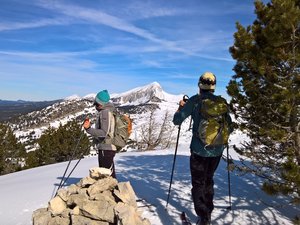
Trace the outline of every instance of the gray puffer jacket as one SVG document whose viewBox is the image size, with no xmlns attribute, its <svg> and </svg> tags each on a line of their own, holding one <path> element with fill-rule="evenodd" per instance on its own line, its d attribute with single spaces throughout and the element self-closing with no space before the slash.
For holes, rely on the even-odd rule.
<svg viewBox="0 0 300 225">
<path fill-rule="evenodd" d="M 115 118 L 114 120 L 113 112 L 115 108 L 113 104 L 109 102 L 99 111 L 99 115 L 96 123 L 94 128 L 91 127 L 86 130 L 87 132 L 88 133 L 94 137 L 94 143 L 98 145 L 97 146 L 98 150 L 117 150 L 116 146 L 112 144 L 112 139 L 114 136 Z"/>
</svg>

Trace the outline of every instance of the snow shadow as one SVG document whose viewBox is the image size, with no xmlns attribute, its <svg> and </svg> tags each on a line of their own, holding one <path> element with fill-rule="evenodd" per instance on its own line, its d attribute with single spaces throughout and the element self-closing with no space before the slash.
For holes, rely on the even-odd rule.
<svg viewBox="0 0 300 225">
<path fill-rule="evenodd" d="M 299 214 L 299 210 L 295 207 L 291 206 L 287 197 L 281 197 L 269 196 L 261 190 L 263 180 L 252 174 L 240 175 L 235 171 L 232 172 L 230 172 L 230 178 L 232 201 L 232 211 L 224 210 L 218 210 L 218 213 L 214 214 L 214 218 L 216 221 L 225 217 L 227 218 L 226 223 L 219 223 L 222 224 L 235 224 L 241 215 L 248 224 L 264 224 L 268 225 L 275 224 L 282 224 L 282 222 L 277 219 L 284 216 L 288 220 L 298 214 Z M 215 209 L 221 208 L 225 202 L 227 207 L 229 205 L 228 196 L 228 179 L 227 162 L 222 160 L 215 174 L 214 181 L 215 179 Z M 238 161 L 234 161 L 235 164 L 241 163 Z M 231 214 L 227 216 L 226 214 Z"/>
<path fill-rule="evenodd" d="M 76 184 L 83 178 L 81 177 L 69 177 L 67 180 L 62 182 L 63 183 L 64 183 L 62 187 L 70 186 L 72 184 Z M 56 187 L 60 185 L 61 181 L 63 178 L 63 177 L 57 177 L 58 182 L 53 185 L 56 186 Z M 64 177 L 64 181 L 66 178 Z"/>
<path fill-rule="evenodd" d="M 170 195 L 168 209 L 165 208 L 168 194 L 173 159 L 173 155 L 140 155 L 138 156 L 123 156 L 117 161 L 116 166 L 117 177 L 119 181 L 129 181 L 133 187 L 138 199 L 146 201 L 151 207 L 155 209 L 154 215 L 160 218 L 162 224 L 181 224 L 177 222 L 180 221 L 174 219 L 174 214 L 178 214 L 178 220 L 180 212 L 185 211 L 189 211 L 192 204 L 189 187 L 190 181 L 189 168 L 186 168 L 186 163 L 181 163 L 181 161 L 186 161 L 188 157 L 184 156 L 178 155 L 176 161 L 176 171 L 174 171 L 173 182 Z M 182 190 L 185 193 L 180 194 L 180 186 L 182 185 L 189 188 Z M 172 216 L 168 214 L 172 214 Z"/>
<path fill-rule="evenodd" d="M 70 177 L 66 180 L 65 180 L 66 178 L 64 177 L 65 182 L 64 180 L 61 184 L 61 180 L 64 178 L 62 177 L 56 177 L 57 181 L 58 182 L 53 184 L 53 188 L 52 193 L 50 199 L 51 199 L 55 196 L 57 191 L 58 191 L 58 187 L 61 186 L 60 188 L 66 187 L 71 185 L 72 184 L 76 184 L 83 178 L 75 177 Z"/>
<path fill-rule="evenodd" d="M 198 220 L 194 211 L 193 204 L 190 191 L 191 187 L 189 163 L 189 156 L 185 155 L 177 155 L 168 209 L 166 211 L 166 205 L 173 162 L 173 155 L 168 155 L 153 155 L 123 156 L 118 159 L 116 163 L 116 169 L 118 181 L 129 181 L 133 187 L 138 198 L 143 201 L 147 202 L 149 208 L 153 215 L 159 217 L 163 224 L 180 224 L 179 215 L 182 211 L 186 212 L 188 217 L 193 221 Z M 260 189 L 260 182 L 256 176 L 249 176 L 241 178 L 234 173 L 230 173 L 231 183 L 232 205 L 232 211 L 225 209 L 229 206 L 228 199 L 228 173 L 226 167 L 226 163 L 222 159 L 215 175 L 214 179 L 215 183 L 215 209 L 212 216 L 215 224 L 239 224 L 237 221 L 241 222 L 241 215 L 248 224 L 261 224 L 265 225 L 272 224 L 280 224 L 275 214 L 279 212 L 283 216 L 291 218 L 297 213 L 297 209 L 293 210 L 282 208 L 271 209 L 270 205 L 288 205 L 286 198 L 272 198 L 263 193 Z"/>
</svg>

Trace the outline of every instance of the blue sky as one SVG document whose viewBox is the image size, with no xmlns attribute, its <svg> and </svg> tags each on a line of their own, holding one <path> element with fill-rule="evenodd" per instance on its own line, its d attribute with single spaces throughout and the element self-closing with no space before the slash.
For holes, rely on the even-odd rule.
<svg viewBox="0 0 300 225">
<path fill-rule="evenodd" d="M 172 94 L 185 94 L 192 95 L 198 92 L 197 84 L 199 76 L 206 71 L 211 71 L 217 75 L 217 94 L 226 95 L 226 86 L 233 73 L 232 69 L 235 63 L 227 49 L 233 44 L 233 35 L 236 30 L 235 24 L 238 20 L 244 26 L 251 25 L 255 17 L 253 0 L 126 0 L 33 0 L 29 1 L 17 0 L 0 0 L 0 99 L 11 100 L 50 100 L 63 98 L 75 94 L 82 96 L 105 89 L 112 93 L 120 93 L 155 81 L 159 82 L 165 91 Z"/>
</svg>

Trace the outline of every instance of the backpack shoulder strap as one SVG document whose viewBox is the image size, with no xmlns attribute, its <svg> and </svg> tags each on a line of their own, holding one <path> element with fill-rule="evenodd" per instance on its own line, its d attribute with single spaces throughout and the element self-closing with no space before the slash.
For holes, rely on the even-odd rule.
<svg viewBox="0 0 300 225">
<path fill-rule="evenodd" d="M 193 96 L 188 100 L 191 101 L 193 103 L 194 107 L 194 109 L 198 106 L 201 100 L 201 96 L 198 94 L 197 94 Z"/>
<path fill-rule="evenodd" d="M 114 137 L 115 127 L 115 122 L 116 124 L 114 113 L 113 111 L 110 111 L 108 112 L 109 116 L 109 123 L 110 127 L 109 128 L 108 135 L 111 139 L 112 138 Z"/>
<path fill-rule="evenodd" d="M 224 102 L 226 104 L 227 108 L 227 112 L 228 114 L 230 110 L 229 109 L 229 105 L 226 99 L 224 98 L 220 95 L 218 96 L 217 96 L 219 100 Z"/>
<path fill-rule="evenodd" d="M 195 94 L 197 95 L 192 96 L 188 101 L 192 102 L 193 107 L 192 112 L 193 113 L 198 106 L 200 102 L 200 98 L 201 98 L 199 94 Z"/>
<path fill-rule="evenodd" d="M 216 95 L 217 99 L 218 99 L 225 102 L 227 104 L 228 104 L 226 99 L 224 98 L 220 95 L 218 95 L 217 97 Z"/>
</svg>

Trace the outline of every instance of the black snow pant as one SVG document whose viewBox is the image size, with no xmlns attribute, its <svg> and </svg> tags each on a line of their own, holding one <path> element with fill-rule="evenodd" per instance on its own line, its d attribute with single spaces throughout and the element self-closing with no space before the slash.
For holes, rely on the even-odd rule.
<svg viewBox="0 0 300 225">
<path fill-rule="evenodd" d="M 116 153 L 116 151 L 112 150 L 99 150 L 98 153 L 98 159 L 99 167 L 102 167 L 107 168 L 112 170 L 112 175 L 110 175 L 114 178 L 116 178 L 115 168 L 114 163 L 114 157 Z"/>
<path fill-rule="evenodd" d="M 190 165 L 192 184 L 192 196 L 196 213 L 196 214 L 202 218 L 210 218 L 210 215 L 214 208 L 213 200 L 214 192 L 214 184 L 213 177 L 216 170 L 220 162 L 221 156 L 215 157 L 202 157 L 193 153 L 192 152 L 190 159 Z"/>
</svg>

